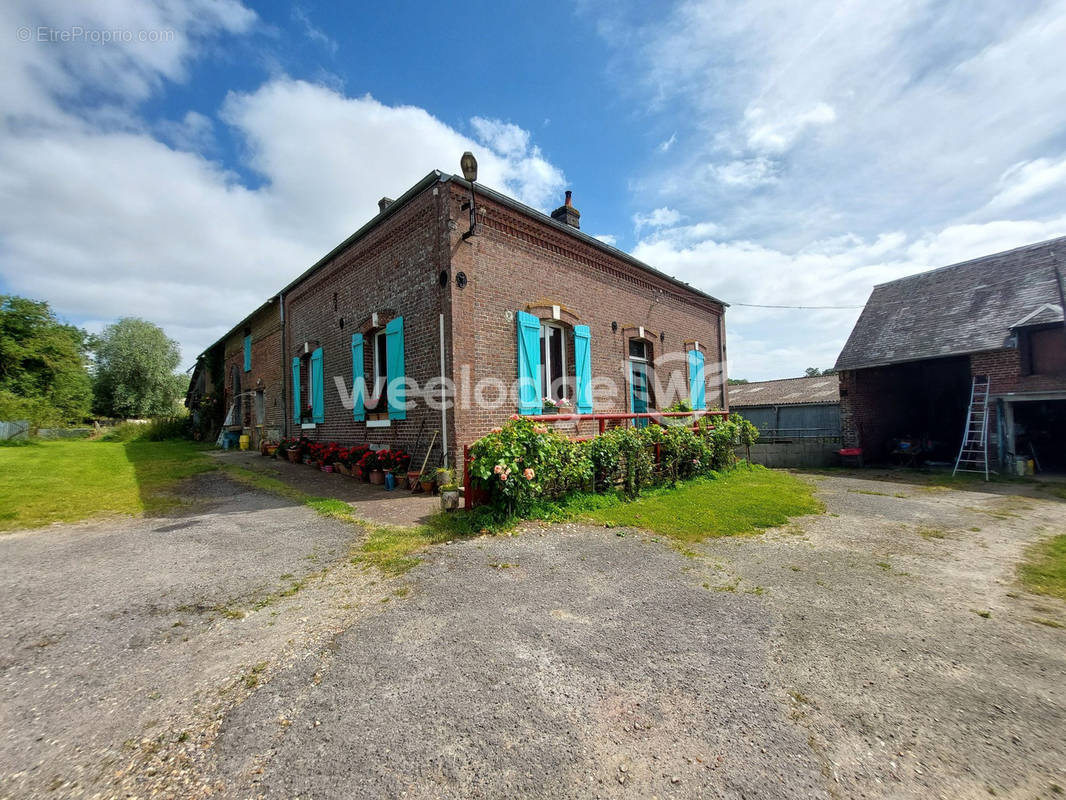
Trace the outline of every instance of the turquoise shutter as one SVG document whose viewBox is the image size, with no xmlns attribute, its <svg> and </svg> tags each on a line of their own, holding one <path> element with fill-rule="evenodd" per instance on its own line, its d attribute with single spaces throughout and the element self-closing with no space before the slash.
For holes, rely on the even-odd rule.
<svg viewBox="0 0 1066 800">
<path fill-rule="evenodd" d="M 390 420 L 406 420 L 405 375 L 405 364 L 403 318 L 398 316 L 386 325 L 386 358 L 389 386 L 387 390 L 388 412 Z"/>
<path fill-rule="evenodd" d="M 244 371 L 247 372 L 251 370 L 252 358 L 252 352 L 251 350 L 252 340 L 250 335 L 244 337 Z"/>
<path fill-rule="evenodd" d="M 324 423 L 324 374 L 323 351 L 321 347 L 312 352 L 310 368 L 311 366 L 312 412 L 313 423 Z"/>
<path fill-rule="evenodd" d="M 705 361 L 703 353 L 695 349 L 688 352 L 689 381 L 690 385 L 690 402 L 694 410 L 706 410 L 704 365 Z"/>
<path fill-rule="evenodd" d="M 353 369 L 353 410 L 354 420 L 358 422 L 365 422 L 365 392 L 366 394 L 364 367 L 364 336 L 360 333 L 352 335 L 351 346 Z"/>
<path fill-rule="evenodd" d="M 520 311 L 516 313 L 517 327 L 517 349 L 519 392 L 519 413 L 527 415 L 540 413 L 543 409 L 541 384 L 540 343 L 540 319 L 528 313 Z"/>
<path fill-rule="evenodd" d="M 577 414 L 589 414 L 593 412 L 593 404 L 591 379 L 590 328 L 585 325 L 576 325 L 574 329 L 575 348 L 576 406 Z"/>
<path fill-rule="evenodd" d="M 292 375 L 293 389 L 292 393 L 293 413 L 293 421 L 297 423 L 301 423 L 301 410 L 300 406 L 301 402 L 301 366 L 299 357 L 292 358 Z"/>
</svg>

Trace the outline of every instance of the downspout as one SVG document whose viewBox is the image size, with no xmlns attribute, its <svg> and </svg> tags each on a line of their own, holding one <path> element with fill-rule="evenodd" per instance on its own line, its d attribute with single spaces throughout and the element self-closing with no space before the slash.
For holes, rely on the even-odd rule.
<svg viewBox="0 0 1066 800">
<path fill-rule="evenodd" d="M 287 378 L 286 374 L 287 356 L 286 347 L 287 343 L 284 298 L 284 291 L 278 294 L 279 302 L 281 347 L 279 348 L 281 356 L 281 390 L 282 408 L 283 428 L 286 439 L 289 434 L 289 406 L 287 400 Z"/>
<path fill-rule="evenodd" d="M 721 393 L 723 410 L 729 411 L 726 341 L 725 337 L 726 333 L 724 318 L 725 309 L 723 308 L 719 318 L 719 354 L 721 362 L 720 374 L 721 376 L 721 385 L 720 389 Z"/>
<path fill-rule="evenodd" d="M 439 318 L 440 352 L 441 411 L 441 437 L 443 461 L 442 466 L 448 468 L 449 455 L 447 432 L 447 389 L 445 380 L 446 374 L 445 349 L 445 325 L 444 314 L 440 313 Z"/>
</svg>

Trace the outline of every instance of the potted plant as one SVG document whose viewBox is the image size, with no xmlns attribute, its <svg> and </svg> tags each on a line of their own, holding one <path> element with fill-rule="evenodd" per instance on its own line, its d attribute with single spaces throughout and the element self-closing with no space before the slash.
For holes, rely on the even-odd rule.
<svg viewBox="0 0 1066 800">
<path fill-rule="evenodd" d="M 457 509 L 459 505 L 459 485 L 453 482 L 440 485 L 440 503 L 442 511 L 452 511 Z"/>
<path fill-rule="evenodd" d="M 301 459 L 301 447 L 300 440 L 296 437 L 291 437 L 282 440 L 279 447 L 282 451 L 289 462 L 295 464 L 299 463 Z"/>
<path fill-rule="evenodd" d="M 423 492 L 430 494 L 433 492 L 435 484 L 432 474 L 428 472 L 423 472 L 419 478 L 419 483 Z"/>
<path fill-rule="evenodd" d="M 279 447 L 278 443 L 267 440 L 263 440 L 261 443 L 260 448 L 261 455 L 268 457 L 274 457 Z"/>
<path fill-rule="evenodd" d="M 385 470 L 382 460 L 388 453 L 388 449 L 384 449 L 374 452 L 368 452 L 367 456 L 370 460 L 368 466 L 369 482 L 374 485 L 383 485 L 385 482 Z"/>
<path fill-rule="evenodd" d="M 453 484 L 455 481 L 454 473 L 450 468 L 442 467 L 435 470 L 434 475 L 435 483 L 438 487 L 442 487 L 445 485 Z"/>
</svg>

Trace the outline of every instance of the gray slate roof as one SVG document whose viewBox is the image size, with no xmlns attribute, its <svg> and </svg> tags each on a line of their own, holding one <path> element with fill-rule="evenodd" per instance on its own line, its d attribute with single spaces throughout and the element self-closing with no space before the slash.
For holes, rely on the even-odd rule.
<svg viewBox="0 0 1066 800">
<path fill-rule="evenodd" d="M 730 408 L 740 409 L 749 407 L 806 404 L 839 403 L 839 379 L 835 374 L 830 376 L 804 377 L 758 382 L 729 386 L 728 391 Z"/>
<path fill-rule="evenodd" d="M 1059 298 L 1054 269 L 1057 265 L 1066 271 L 1066 236 L 945 267 L 876 286 L 837 361 L 836 369 L 854 369 L 978 352 L 1002 348 L 1012 326 L 1047 303 L 1058 304 Z"/>
</svg>

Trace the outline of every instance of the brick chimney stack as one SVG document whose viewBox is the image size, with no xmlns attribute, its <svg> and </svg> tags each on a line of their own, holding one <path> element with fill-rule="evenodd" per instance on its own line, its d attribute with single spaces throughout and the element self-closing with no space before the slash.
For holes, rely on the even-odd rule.
<svg viewBox="0 0 1066 800">
<path fill-rule="evenodd" d="M 395 201 L 391 198 L 383 197 L 378 201 L 379 209 L 379 213 L 384 212 L 387 207 L 391 205 Z"/>
<path fill-rule="evenodd" d="M 580 230 L 580 213 L 572 204 L 572 192 L 568 189 L 565 193 L 565 204 L 552 212 L 551 217 L 558 221 L 576 228 Z"/>
</svg>

